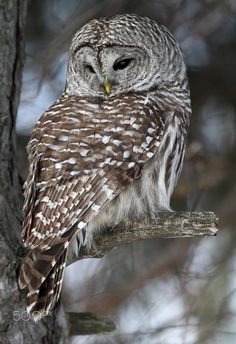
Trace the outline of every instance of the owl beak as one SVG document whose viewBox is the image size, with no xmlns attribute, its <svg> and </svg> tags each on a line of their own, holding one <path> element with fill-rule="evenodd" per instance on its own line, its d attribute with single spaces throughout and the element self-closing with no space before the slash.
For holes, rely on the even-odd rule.
<svg viewBox="0 0 236 344">
<path fill-rule="evenodd" d="M 104 87 L 106 94 L 110 94 L 111 90 L 111 84 L 108 82 L 107 81 L 104 85 Z"/>
</svg>

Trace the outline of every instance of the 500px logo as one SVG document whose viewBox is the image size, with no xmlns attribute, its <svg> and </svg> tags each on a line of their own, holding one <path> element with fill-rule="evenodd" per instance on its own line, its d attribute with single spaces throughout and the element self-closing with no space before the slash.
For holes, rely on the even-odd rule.
<svg viewBox="0 0 236 344">
<path fill-rule="evenodd" d="M 37 320 L 39 320 L 45 316 L 51 316 L 52 314 L 51 312 L 47 313 L 45 312 L 41 312 L 35 311 L 31 314 L 30 314 L 26 311 L 14 311 L 13 314 L 13 320 L 16 321 L 21 321 L 19 320 L 27 321 L 31 320 L 35 318 L 37 318 Z"/>
</svg>

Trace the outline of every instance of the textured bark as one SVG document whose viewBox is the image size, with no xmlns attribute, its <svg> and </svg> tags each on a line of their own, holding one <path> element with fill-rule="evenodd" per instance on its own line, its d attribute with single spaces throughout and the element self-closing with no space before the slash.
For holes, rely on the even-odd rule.
<svg viewBox="0 0 236 344">
<path fill-rule="evenodd" d="M 84 247 L 80 251 L 79 257 L 72 257 L 70 263 L 79 259 L 90 258 L 97 258 L 102 257 L 113 248 L 125 244 L 140 240 L 164 238 L 179 238 L 194 237 L 213 236 L 217 234 L 217 224 L 218 220 L 216 216 L 213 212 L 163 212 L 158 214 L 158 218 L 154 220 L 149 219 L 136 223 L 130 223 L 116 226 L 114 230 L 108 231 L 96 237 L 94 247 L 88 253 Z"/>
<path fill-rule="evenodd" d="M 61 333 L 56 330 L 54 317 L 47 318 L 47 321 L 42 321 L 36 324 L 32 320 L 28 318 L 25 309 L 25 299 L 23 294 L 19 291 L 17 281 L 17 274 L 20 259 L 18 257 L 22 256 L 23 250 L 20 238 L 21 222 L 22 193 L 15 164 L 15 121 L 20 89 L 22 68 L 24 57 L 24 29 L 26 21 L 27 4 L 27 0 L 0 0 L 0 78 L 1 82 L 0 95 L 0 211 L 0 325 L 0 343 L 15 343 L 19 344 L 36 343 L 57 343 L 56 333 Z"/>
</svg>

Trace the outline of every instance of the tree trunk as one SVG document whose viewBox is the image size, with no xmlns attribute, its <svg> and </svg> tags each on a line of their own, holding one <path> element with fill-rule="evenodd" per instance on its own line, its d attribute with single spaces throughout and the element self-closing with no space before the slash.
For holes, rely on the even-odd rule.
<svg viewBox="0 0 236 344">
<path fill-rule="evenodd" d="M 26 22 L 27 0 L 0 0 L 0 78 L 1 82 L 0 93 L 0 209 L 0 343 L 15 343 L 19 344 L 36 343 L 58 343 L 59 339 L 56 334 L 61 332 L 56 330 L 55 317 L 51 316 L 45 321 L 41 321 L 36 324 L 28 317 L 25 308 L 25 298 L 18 288 L 17 278 L 20 261 L 19 257 L 22 256 L 23 249 L 20 237 L 21 224 L 22 192 L 19 182 L 15 161 L 15 122 L 20 90 L 22 68 L 24 60 L 24 32 Z"/>
</svg>

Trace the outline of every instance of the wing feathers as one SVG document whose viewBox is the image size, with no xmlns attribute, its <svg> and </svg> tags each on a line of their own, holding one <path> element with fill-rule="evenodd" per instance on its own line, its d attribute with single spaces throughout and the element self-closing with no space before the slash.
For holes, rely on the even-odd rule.
<svg viewBox="0 0 236 344">
<path fill-rule="evenodd" d="M 152 158 L 158 149 L 164 126 L 161 116 L 157 116 L 155 102 L 138 106 L 147 96 L 139 95 L 131 95 L 115 100 L 113 107 L 106 107 L 105 102 L 100 105 L 100 110 L 94 114 L 94 103 L 90 109 L 88 103 L 88 117 L 82 110 L 86 103 L 77 97 L 66 99 L 61 99 L 62 105 L 58 111 L 58 102 L 42 116 L 34 130 L 31 141 L 28 146 L 30 163 L 30 171 L 25 188 L 25 204 L 24 208 L 25 216 L 23 225 L 22 236 L 26 245 L 32 248 L 21 268 L 19 280 L 20 287 L 28 290 L 28 308 L 32 311 L 40 310 L 48 312 L 53 302 L 57 299 L 60 292 L 68 244 L 75 235 L 84 228 L 93 217 L 98 213 L 136 178 L 140 175 L 144 163 Z M 53 113 L 56 107 L 57 114 Z"/>
</svg>

